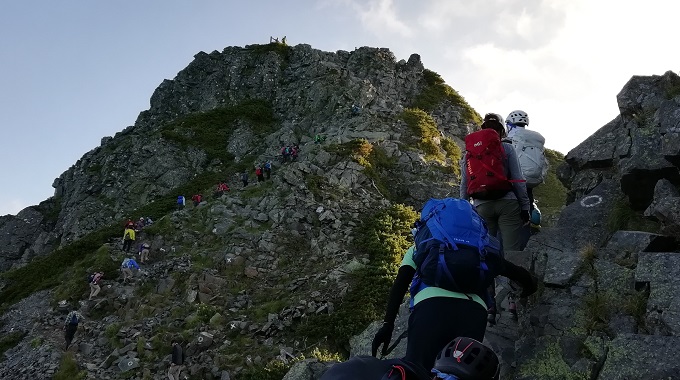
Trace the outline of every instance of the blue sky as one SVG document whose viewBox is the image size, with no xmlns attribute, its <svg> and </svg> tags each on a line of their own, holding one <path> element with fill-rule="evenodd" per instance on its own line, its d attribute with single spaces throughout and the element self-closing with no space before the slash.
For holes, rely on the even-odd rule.
<svg viewBox="0 0 680 380">
<path fill-rule="evenodd" d="M 663 0 L 648 0 L 644 2 L 602 0 L 340 0 L 301 1 L 129 0 L 4 0 L 0 2 L 0 112 L 0 158 L 4 163 L 0 183 L 0 215 L 14 214 L 53 195 L 52 182 L 88 151 L 99 145 L 100 140 L 133 124 L 139 112 L 148 109 L 152 92 L 165 79 L 171 79 L 192 60 L 197 51 L 220 51 L 226 47 L 269 42 L 269 36 L 286 36 L 290 45 L 305 43 L 324 51 L 351 50 L 359 46 L 387 47 L 400 59 L 407 59 L 412 52 L 420 54 L 425 67 L 440 73 L 479 113 L 494 112 L 504 115 L 517 108 L 529 112 L 532 127 L 546 136 L 548 147 L 566 153 L 618 114 L 615 96 L 632 75 L 659 75 L 679 68 L 680 50 L 671 45 L 679 6 Z"/>
</svg>

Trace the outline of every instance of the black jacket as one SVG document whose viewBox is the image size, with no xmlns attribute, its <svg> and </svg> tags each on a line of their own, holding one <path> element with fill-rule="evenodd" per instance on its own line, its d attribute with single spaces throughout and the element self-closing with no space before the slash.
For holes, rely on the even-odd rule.
<svg viewBox="0 0 680 380">
<path fill-rule="evenodd" d="M 171 362 L 175 364 L 176 365 L 183 365 L 184 363 L 185 356 L 182 347 L 178 344 L 177 344 L 173 346 L 172 354 L 172 358 Z"/>
</svg>

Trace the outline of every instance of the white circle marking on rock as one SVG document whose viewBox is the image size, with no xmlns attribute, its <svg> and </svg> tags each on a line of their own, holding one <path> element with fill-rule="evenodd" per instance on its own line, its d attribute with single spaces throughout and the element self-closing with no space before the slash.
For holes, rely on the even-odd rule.
<svg viewBox="0 0 680 380">
<path fill-rule="evenodd" d="M 591 195 L 583 198 L 580 202 L 581 206 L 586 208 L 593 207 L 599 204 L 603 201 L 602 197 L 598 195 Z"/>
</svg>

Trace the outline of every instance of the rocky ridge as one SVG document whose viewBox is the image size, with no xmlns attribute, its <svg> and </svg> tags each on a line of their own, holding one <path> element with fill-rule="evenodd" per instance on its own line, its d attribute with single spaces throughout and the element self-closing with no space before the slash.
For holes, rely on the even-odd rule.
<svg viewBox="0 0 680 380">
<path fill-rule="evenodd" d="M 186 373 L 193 378 L 247 378 L 285 362 L 328 344 L 293 335 L 296 328 L 312 316 L 335 315 L 344 295 L 351 289 L 351 274 L 369 266 L 372 257 L 354 242 L 367 217 L 398 202 L 419 204 L 429 197 L 455 193 L 457 159 L 454 148 L 480 117 L 434 73 L 424 69 L 417 55 L 398 62 L 387 49 L 360 48 L 352 52 L 324 53 L 302 44 L 294 47 L 274 45 L 226 49 L 222 52 L 202 53 L 172 81 L 164 81 L 152 97 L 150 110 L 142 112 L 136 123 L 88 153 L 55 182 L 55 197 L 16 216 L 5 216 L 0 230 L 11 239 L 3 255 L 3 268 L 15 267 L 0 278 L 0 297 L 5 307 L 2 332 L 22 331 L 24 335 L 5 354 L 0 375 L 18 378 L 49 378 L 65 365 L 61 350 L 61 318 L 70 305 L 77 305 L 87 317 L 71 349 L 74 360 L 92 378 L 163 378 L 170 338 L 181 335 L 191 359 Z M 156 222 L 142 231 L 136 242 L 149 241 L 152 247 L 152 263 L 144 265 L 134 285 L 121 284 L 116 268 L 126 255 L 121 251 L 122 221 L 129 216 L 146 216 L 151 213 Z M 268 159 L 275 163 L 271 180 L 239 186 L 234 175 Z M 103 268 L 107 272 L 101 296 L 90 303 L 87 299 L 86 273 Z M 206 201 L 171 212 L 178 191 L 204 192 Z M 35 283 L 26 279 L 40 263 L 46 271 L 35 290 L 50 287 L 49 293 L 36 293 L 9 308 L 7 304 L 22 298 Z M 277 155 L 282 144 L 300 144 L 298 161 L 279 163 Z M 221 197 L 208 194 L 218 180 L 226 179 L 232 190 Z M 14 327 L 15 315 L 24 315 L 25 323 Z M 413 126 L 404 116 L 404 110 L 420 125 Z M 313 135 L 322 134 L 326 140 L 316 145 Z M 351 112 L 352 103 L 362 107 L 357 115 Z M 41 258 L 51 247 L 60 249 Z M 69 247 L 84 247 L 83 253 Z M 98 236 L 109 237 L 97 244 Z M 40 311 L 29 316 L 27 309 Z"/>
<path fill-rule="evenodd" d="M 633 77 L 617 96 L 621 114 L 567 154 L 564 164 L 557 170 L 561 180 L 569 190 L 568 202 L 554 226 L 534 235 L 523 252 L 508 252 L 509 259 L 534 271 L 541 280 L 541 290 L 520 307 L 518 320 L 514 321 L 507 310 L 507 298 L 502 303 L 504 310 L 497 326 L 488 328 L 485 340 L 502 358 L 502 379 L 542 380 L 575 379 L 676 379 L 680 365 L 674 358 L 678 356 L 678 270 L 678 202 L 680 198 L 678 190 L 678 126 L 680 122 L 680 77 L 670 71 L 661 76 Z M 310 359 L 296 364 L 284 379 L 318 379 L 329 364 Z M 369 354 L 370 341 L 379 327 L 376 322 L 355 339 L 353 354 Z M 398 357 L 405 353 L 403 340 L 391 356 Z M 398 328 L 406 328 L 408 312 L 404 309 Z M 499 294 L 507 295 L 507 285 L 496 289 Z"/>
</svg>

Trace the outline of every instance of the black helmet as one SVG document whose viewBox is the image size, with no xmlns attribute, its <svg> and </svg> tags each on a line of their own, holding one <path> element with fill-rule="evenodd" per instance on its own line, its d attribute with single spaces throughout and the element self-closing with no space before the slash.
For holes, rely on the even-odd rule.
<svg viewBox="0 0 680 380">
<path fill-rule="evenodd" d="M 455 376 L 461 380 L 498 380 L 500 369 L 499 360 L 496 354 L 491 349 L 474 339 L 466 337 L 458 337 L 445 346 L 436 357 L 433 372 L 436 370 L 441 373 Z"/>
</svg>

